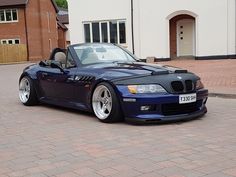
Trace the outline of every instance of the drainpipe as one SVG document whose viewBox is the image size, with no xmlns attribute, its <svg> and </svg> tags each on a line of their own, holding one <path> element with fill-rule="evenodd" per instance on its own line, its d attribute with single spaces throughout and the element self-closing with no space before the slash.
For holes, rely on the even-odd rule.
<svg viewBox="0 0 236 177">
<path fill-rule="evenodd" d="M 25 5 L 24 10 L 25 25 L 25 29 L 26 39 L 27 53 L 27 61 L 29 61 L 29 45 L 28 30 L 28 26 L 26 13 L 26 9 L 27 7 L 26 6 L 28 5 Z"/>
<path fill-rule="evenodd" d="M 134 2 L 135 1 L 131 0 L 131 26 L 132 40 L 132 44 L 133 54 L 135 54 L 134 43 Z"/>
<path fill-rule="evenodd" d="M 40 48 L 41 46 L 41 56 L 42 58 L 41 59 L 45 58 L 44 57 L 44 46 L 43 48 L 44 44 L 44 37 L 43 28 L 43 24 L 42 15 L 39 15 L 38 18 L 40 26 L 40 30 L 39 28 L 40 32 L 41 41 L 40 39 L 41 44 Z M 38 5 L 38 9 L 36 9 L 40 12 L 38 13 L 42 13 L 42 5 L 43 1 L 42 3 L 40 0 L 37 1 Z"/>
<path fill-rule="evenodd" d="M 227 58 L 229 58 L 229 0 L 227 0 Z"/>
</svg>

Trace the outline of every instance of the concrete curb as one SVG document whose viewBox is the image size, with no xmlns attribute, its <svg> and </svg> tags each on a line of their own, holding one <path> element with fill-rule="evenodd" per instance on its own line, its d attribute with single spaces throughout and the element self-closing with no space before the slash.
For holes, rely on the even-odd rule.
<svg viewBox="0 0 236 177">
<path fill-rule="evenodd" d="M 209 93 L 209 97 L 216 97 L 223 98 L 232 99 L 236 99 L 236 94 L 232 94 L 220 93 Z"/>
</svg>

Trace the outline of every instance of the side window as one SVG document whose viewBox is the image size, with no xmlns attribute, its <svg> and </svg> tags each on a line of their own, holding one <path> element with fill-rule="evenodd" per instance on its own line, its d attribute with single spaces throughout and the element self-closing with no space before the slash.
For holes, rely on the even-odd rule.
<svg viewBox="0 0 236 177">
<path fill-rule="evenodd" d="M 76 64 L 69 50 L 67 53 L 67 54 L 66 68 L 72 68 L 76 66 Z"/>
<path fill-rule="evenodd" d="M 0 23 L 13 22 L 18 22 L 18 10 L 16 9 L 0 9 Z"/>
</svg>

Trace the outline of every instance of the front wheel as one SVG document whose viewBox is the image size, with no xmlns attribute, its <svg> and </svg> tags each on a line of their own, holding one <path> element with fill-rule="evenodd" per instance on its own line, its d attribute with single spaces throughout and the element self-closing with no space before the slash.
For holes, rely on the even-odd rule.
<svg viewBox="0 0 236 177">
<path fill-rule="evenodd" d="M 119 101 L 115 92 L 111 85 L 107 83 L 100 83 L 95 89 L 93 93 L 92 100 L 92 107 L 95 114 L 100 121 L 107 123 L 111 123 L 118 122 L 122 120 L 123 120 L 123 115 L 120 106 Z"/>
<path fill-rule="evenodd" d="M 28 76 L 24 76 L 20 81 L 19 86 L 19 96 L 20 100 L 24 105 L 28 106 L 32 106 L 37 104 L 38 102 L 37 97 L 34 86 L 33 85 L 33 81 Z"/>
</svg>

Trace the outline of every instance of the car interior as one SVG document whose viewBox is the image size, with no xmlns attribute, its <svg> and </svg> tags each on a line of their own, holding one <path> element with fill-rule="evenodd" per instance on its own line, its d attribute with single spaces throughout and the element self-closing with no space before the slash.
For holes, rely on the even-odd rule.
<svg viewBox="0 0 236 177">
<path fill-rule="evenodd" d="M 66 64 L 66 54 L 63 52 L 56 52 L 54 58 L 55 61 L 59 63 L 61 63 L 59 64 L 63 67 L 61 68 L 65 68 Z"/>
<path fill-rule="evenodd" d="M 66 49 L 56 48 L 52 51 L 52 52 L 49 59 L 44 61 L 41 61 L 39 64 L 40 66 L 45 67 L 51 67 L 51 63 L 54 63 L 62 67 L 63 68 L 67 67 L 66 66 L 66 61 L 67 63 L 66 58 L 67 58 L 66 55 Z"/>
</svg>

